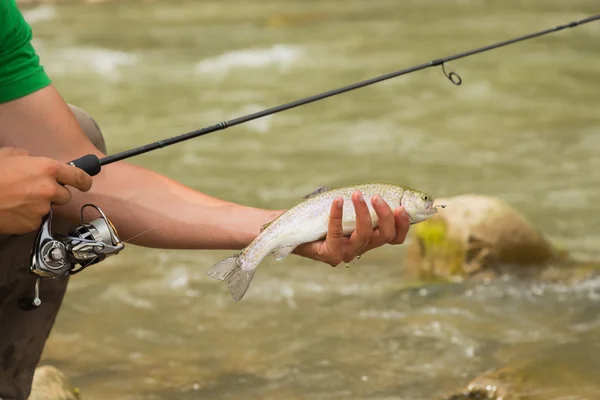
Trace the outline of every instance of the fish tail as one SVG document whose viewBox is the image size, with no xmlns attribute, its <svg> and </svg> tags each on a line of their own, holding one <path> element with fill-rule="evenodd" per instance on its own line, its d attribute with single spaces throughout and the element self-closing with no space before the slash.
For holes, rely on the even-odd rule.
<svg viewBox="0 0 600 400">
<path fill-rule="evenodd" d="M 255 268 L 249 269 L 243 269 L 239 258 L 240 254 L 238 253 L 227 258 L 211 266 L 206 273 L 211 278 L 227 282 L 229 291 L 231 295 L 236 302 L 240 300 L 246 293 L 252 280 L 253 276 L 255 272 Z"/>
</svg>

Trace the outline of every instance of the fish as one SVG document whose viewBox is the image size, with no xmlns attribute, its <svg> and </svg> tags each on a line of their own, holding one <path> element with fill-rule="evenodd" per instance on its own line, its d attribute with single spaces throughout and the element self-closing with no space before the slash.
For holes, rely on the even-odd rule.
<svg viewBox="0 0 600 400">
<path fill-rule="evenodd" d="M 236 302 L 242 299 L 247 291 L 258 267 L 267 256 L 274 255 L 276 261 L 282 260 L 294 251 L 297 246 L 325 238 L 328 229 L 329 215 L 333 201 L 337 196 L 344 199 L 342 224 L 344 236 L 349 236 L 356 228 L 356 216 L 351 197 L 356 191 L 360 191 L 366 200 L 378 194 L 393 210 L 402 205 L 408 214 L 411 225 L 424 221 L 438 212 L 438 206 L 434 206 L 434 198 L 429 194 L 406 186 L 384 183 L 365 184 L 351 185 L 335 188 L 321 186 L 309 194 L 303 197 L 303 201 L 279 215 L 278 217 L 262 226 L 258 235 L 251 243 L 240 251 L 220 261 L 208 268 L 206 273 L 210 278 L 226 282 L 231 296 Z M 378 226 L 378 217 L 370 201 L 366 201 L 371 216 L 373 229 Z M 439 205 L 442 209 L 446 205 Z"/>
</svg>

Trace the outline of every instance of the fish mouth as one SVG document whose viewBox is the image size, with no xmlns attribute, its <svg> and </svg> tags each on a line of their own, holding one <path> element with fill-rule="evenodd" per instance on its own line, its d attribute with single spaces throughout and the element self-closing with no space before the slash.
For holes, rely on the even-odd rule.
<svg viewBox="0 0 600 400">
<path fill-rule="evenodd" d="M 437 212 L 440 210 L 437 208 L 446 208 L 446 205 L 445 204 L 441 204 L 433 207 L 435 210 L 435 212 Z"/>
<path fill-rule="evenodd" d="M 445 208 L 446 206 L 445 204 L 433 205 L 433 202 L 428 205 L 427 210 L 428 211 L 432 214 L 434 214 L 438 212 L 439 211 L 438 208 Z"/>
</svg>

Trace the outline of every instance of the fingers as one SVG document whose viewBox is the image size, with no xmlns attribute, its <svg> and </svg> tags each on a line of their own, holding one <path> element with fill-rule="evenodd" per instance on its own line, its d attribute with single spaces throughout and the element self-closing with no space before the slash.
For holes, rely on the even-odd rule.
<svg viewBox="0 0 600 400">
<path fill-rule="evenodd" d="M 404 243 L 410 227 L 410 219 L 405 209 L 401 206 L 395 210 L 394 215 L 396 235 L 389 243 L 392 244 L 400 244 Z"/>
<path fill-rule="evenodd" d="M 65 205 L 69 203 L 71 199 L 72 196 L 70 191 L 65 187 L 57 184 L 56 186 L 56 190 L 51 200 L 51 203 L 59 205 Z"/>
<path fill-rule="evenodd" d="M 373 249 L 389 243 L 396 238 L 396 227 L 394 219 L 394 214 L 392 210 L 386 202 L 379 195 L 375 195 L 372 199 L 373 208 L 377 214 L 378 220 L 378 228 L 375 229 L 371 238 L 367 245 L 359 251 L 358 256 L 359 256 Z"/>
<path fill-rule="evenodd" d="M 69 185 L 76 188 L 81 191 L 84 192 L 88 191 L 92 185 L 92 180 L 91 176 L 81 169 L 64 163 L 57 163 L 56 177 L 57 181 L 65 185 Z"/>
<path fill-rule="evenodd" d="M 373 207 L 378 217 L 378 223 L 379 235 L 377 239 L 380 244 L 388 243 L 396 237 L 396 228 L 394 218 L 394 213 L 388 204 L 379 195 L 375 195 L 372 200 Z"/>
<path fill-rule="evenodd" d="M 356 218 L 356 228 L 350 237 L 348 244 L 344 252 L 343 259 L 344 262 L 349 262 L 357 256 L 361 250 L 367 246 L 373 235 L 373 229 L 372 220 L 369 209 L 364 199 L 363 195 L 359 192 L 355 192 L 352 196 L 352 199 L 355 210 Z"/>
<path fill-rule="evenodd" d="M 2 147 L 4 148 L 0 148 L 0 157 L 13 156 L 28 156 L 29 154 L 27 150 L 26 149 L 18 148 L 6 147 Z"/>
<path fill-rule="evenodd" d="M 356 257 L 385 244 L 401 244 L 405 241 L 410 225 L 409 216 L 401 205 L 394 212 L 387 203 L 379 196 L 374 196 L 372 200 L 373 208 L 378 218 L 378 228 L 373 230 L 372 219 L 367 204 L 359 191 L 355 192 L 352 197 L 356 218 L 356 228 L 349 239 L 343 236 L 343 197 L 338 197 L 332 202 L 328 223 L 328 231 L 324 240 L 305 244 L 297 247 L 294 253 L 310 258 L 324 262 L 334 267 L 343 262 L 349 263 Z"/>
<path fill-rule="evenodd" d="M 338 197 L 334 199 L 331 207 L 328 225 L 328 231 L 326 237 L 326 245 L 328 250 L 332 256 L 329 265 L 336 266 L 341 262 L 341 255 L 343 252 L 343 246 L 344 244 L 342 219 L 343 217 L 343 197 Z"/>
</svg>

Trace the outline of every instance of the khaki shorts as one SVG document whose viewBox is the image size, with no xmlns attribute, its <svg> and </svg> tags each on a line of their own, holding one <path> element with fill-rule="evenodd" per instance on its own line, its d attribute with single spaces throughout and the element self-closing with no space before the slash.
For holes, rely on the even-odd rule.
<svg viewBox="0 0 600 400">
<path fill-rule="evenodd" d="M 55 320 L 68 284 L 68 277 L 49 280 L 43 280 L 40 285 L 40 296 L 42 303 L 39 308 L 27 311 L 20 308 L 18 304 L 20 299 L 31 299 L 33 295 L 35 276 L 28 271 L 31 252 L 37 231 L 26 235 L 18 236 L 0 236 L 0 400 L 25 400 L 29 397 L 34 371 L 40 359 L 44 346 Z M 106 153 L 105 143 L 101 131 L 95 122 L 88 114 L 74 106 L 70 106 L 83 130 L 99 150 Z M 65 232 L 74 227 L 55 217 L 53 223 L 53 232 Z"/>
</svg>

